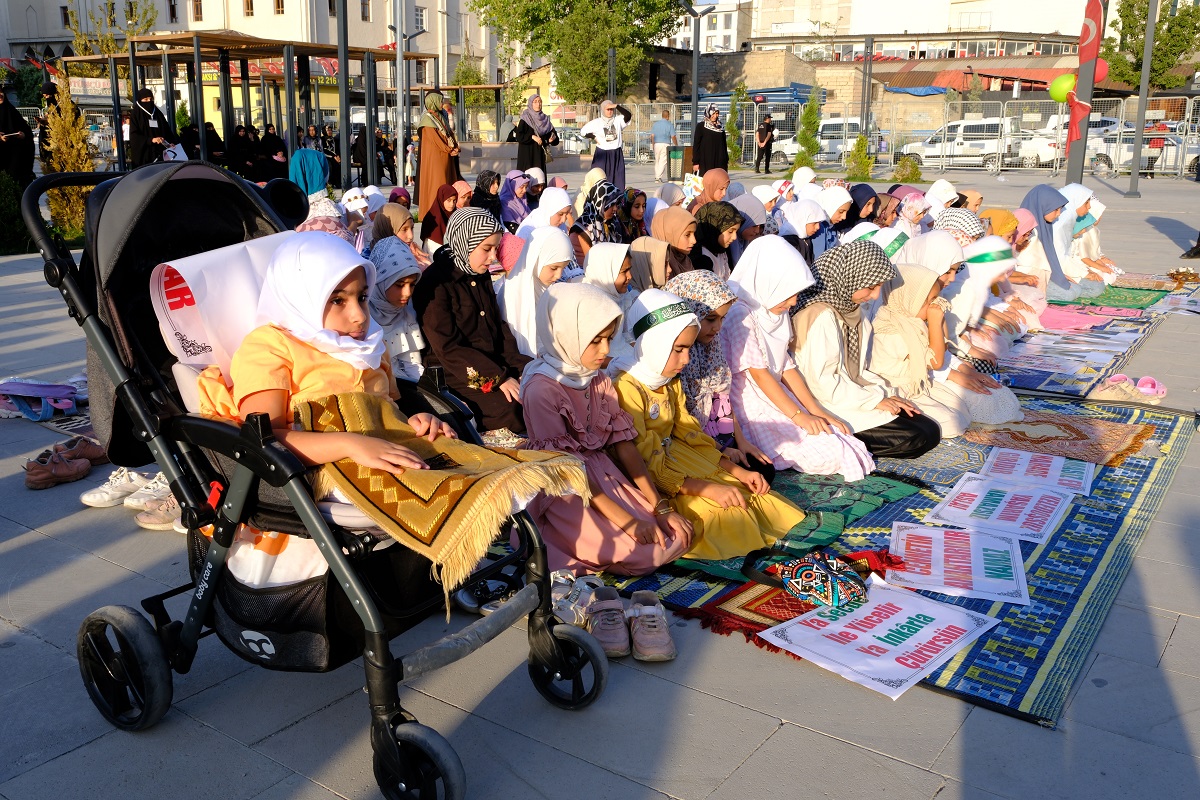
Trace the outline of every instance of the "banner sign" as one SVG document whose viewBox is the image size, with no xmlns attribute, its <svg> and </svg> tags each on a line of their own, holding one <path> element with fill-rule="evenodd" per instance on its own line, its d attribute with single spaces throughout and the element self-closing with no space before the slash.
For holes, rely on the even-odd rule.
<svg viewBox="0 0 1200 800">
<path fill-rule="evenodd" d="M 1024 485 L 1045 485 L 1089 497 L 1096 467 L 1092 463 L 1046 454 L 1020 451 L 1004 448 L 993 448 L 981 471 L 983 475 Z"/>
<path fill-rule="evenodd" d="M 967 472 L 951 489 L 944 500 L 927 513 L 924 519 L 926 523 L 947 525 L 975 530 L 983 530 L 1042 544 L 1058 526 L 1071 505 L 1072 495 L 1066 492 L 1018 485 Z"/>
<path fill-rule="evenodd" d="M 895 699 L 996 625 L 998 620 L 955 606 L 931 600 L 913 592 L 893 587 L 872 574 L 868 579 L 868 600 L 836 608 L 821 607 L 758 634 L 765 641 L 861 685 Z"/>
<path fill-rule="evenodd" d="M 904 569 L 888 568 L 888 581 L 896 586 L 934 592 L 956 597 L 970 597 L 1028 606 L 1029 598 L 1020 545 L 1016 539 L 980 531 L 968 531 L 898 522 L 893 524 L 889 551 L 904 560 Z"/>
</svg>

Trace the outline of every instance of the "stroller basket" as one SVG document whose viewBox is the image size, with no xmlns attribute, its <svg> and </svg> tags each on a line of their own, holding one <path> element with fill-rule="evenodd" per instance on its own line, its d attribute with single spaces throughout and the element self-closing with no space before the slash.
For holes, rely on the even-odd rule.
<svg viewBox="0 0 1200 800">
<path fill-rule="evenodd" d="M 508 558 L 482 563 L 467 585 L 494 577 L 506 579 L 515 592 L 497 611 L 430 645 L 400 657 L 392 656 L 390 639 L 441 606 L 442 589 L 430 577 L 430 561 L 403 546 L 328 524 L 311 496 L 303 463 L 275 440 L 266 415 L 253 414 L 241 426 L 185 412 L 176 359 L 150 309 L 151 275 L 158 265 L 225 247 L 237 247 L 288 230 L 303 218 L 306 200 L 295 185 L 279 180 L 261 189 L 210 163 L 190 162 L 146 166 L 127 174 L 59 173 L 34 180 L 22 199 L 22 219 L 43 255 L 45 280 L 61 294 L 87 340 L 92 421 L 113 462 L 126 467 L 156 462 L 183 509 L 191 582 L 141 602 L 147 615 L 127 606 L 104 606 L 88 616 L 80 627 L 77 646 L 82 679 L 95 706 L 116 728 L 141 731 L 157 723 L 172 704 L 172 672 L 189 672 L 203 637 L 213 633 L 242 658 L 272 669 L 325 671 L 361 655 L 369 704 L 374 774 L 385 797 L 465 796 L 466 776 L 454 749 L 436 732 L 419 724 L 399 703 L 398 683 L 463 658 L 527 616 L 530 677 L 538 693 L 560 708 L 582 708 L 600 697 L 607 680 L 607 660 L 599 644 L 583 630 L 558 622 L 551 613 L 545 548 L 537 528 L 523 511 L 510 518 L 519 544 Z M 310 541 L 324 562 L 323 575 L 258 589 L 235 578 L 228 566 L 231 549 L 243 524 Z M 38 209 L 42 193 L 67 186 L 89 187 L 84 253 L 78 266 L 63 243 L 53 239 Z M 412 384 L 402 391 L 402 411 L 433 409 L 473 432 L 450 397 Z M 167 598 L 190 595 L 184 618 L 174 620 L 165 608 Z"/>
</svg>

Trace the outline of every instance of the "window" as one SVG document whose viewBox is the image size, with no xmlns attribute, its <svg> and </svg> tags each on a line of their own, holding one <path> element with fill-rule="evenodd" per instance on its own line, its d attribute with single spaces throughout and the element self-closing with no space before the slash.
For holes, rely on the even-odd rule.
<svg viewBox="0 0 1200 800">
<path fill-rule="evenodd" d="M 675 88 L 676 93 L 679 94 L 683 93 L 685 88 L 686 75 L 683 73 L 676 73 Z"/>
<path fill-rule="evenodd" d="M 360 4 L 361 8 L 361 18 L 363 22 L 371 22 L 371 9 L 370 0 L 361 0 Z"/>
<path fill-rule="evenodd" d="M 427 14 L 426 8 L 422 7 L 414 7 L 414 15 L 415 31 L 422 31 L 426 30 Z"/>
<path fill-rule="evenodd" d="M 718 20 L 716 15 L 710 15 L 707 17 L 708 27 L 709 30 L 716 30 L 717 28 Z"/>
<path fill-rule="evenodd" d="M 220 111 L 220 97 L 218 96 L 212 98 L 212 103 L 211 103 L 213 111 Z"/>
<path fill-rule="evenodd" d="M 328 13 L 330 17 L 336 18 L 337 14 L 337 4 L 336 0 L 328 0 Z"/>
<path fill-rule="evenodd" d="M 125 20 L 130 20 L 135 19 L 134 4 L 131 0 L 127 0 L 124 7 L 125 9 Z"/>
<path fill-rule="evenodd" d="M 723 26 L 725 29 L 729 29 L 733 27 L 732 21 L 733 21 L 733 13 L 725 13 L 724 15 Z"/>
<path fill-rule="evenodd" d="M 284 0 L 274 0 L 274 15 L 281 15 L 285 14 L 285 5 Z"/>
<path fill-rule="evenodd" d="M 116 22 L 115 3 L 110 2 L 103 4 L 104 13 L 107 18 L 109 26 L 115 26 Z"/>
<path fill-rule="evenodd" d="M 731 37 L 732 36 L 728 35 L 723 36 L 722 45 L 723 49 L 727 50 L 731 50 Z"/>
<path fill-rule="evenodd" d="M 716 36 L 708 36 L 705 40 L 705 51 L 712 52 L 715 48 Z"/>
<path fill-rule="evenodd" d="M 179 21 L 178 14 L 177 0 L 168 0 L 168 18 L 170 23 L 176 23 Z"/>
<path fill-rule="evenodd" d="M 62 27 L 66 28 L 70 28 L 70 10 L 68 6 L 61 6 L 60 11 Z"/>
<path fill-rule="evenodd" d="M 202 0 L 192 0 L 193 6 L 193 20 L 198 22 L 203 20 L 203 7 Z"/>
<path fill-rule="evenodd" d="M 684 38 L 682 41 L 682 49 L 687 50 L 691 50 L 691 42 L 690 38 Z"/>
<path fill-rule="evenodd" d="M 414 81 L 418 84 L 423 84 L 427 83 L 427 62 L 422 60 L 423 61 L 416 61 L 414 67 Z"/>
<path fill-rule="evenodd" d="M 254 0 L 243 0 L 243 12 L 245 17 L 254 17 Z"/>
</svg>

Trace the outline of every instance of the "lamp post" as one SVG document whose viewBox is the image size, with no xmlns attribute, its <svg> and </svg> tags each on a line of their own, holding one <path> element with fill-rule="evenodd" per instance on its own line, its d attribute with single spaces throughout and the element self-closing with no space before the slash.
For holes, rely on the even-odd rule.
<svg viewBox="0 0 1200 800">
<path fill-rule="evenodd" d="M 712 5 L 697 9 L 685 0 L 676 0 L 679 4 L 693 20 L 692 62 L 692 85 L 691 124 L 694 128 L 698 123 L 698 108 L 699 62 L 701 27 L 701 18 L 713 12 L 716 7 Z"/>
</svg>

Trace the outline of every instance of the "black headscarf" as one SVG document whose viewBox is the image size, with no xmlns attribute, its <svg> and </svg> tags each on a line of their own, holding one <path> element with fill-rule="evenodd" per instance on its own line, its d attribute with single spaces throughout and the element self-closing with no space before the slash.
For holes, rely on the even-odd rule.
<svg viewBox="0 0 1200 800">
<path fill-rule="evenodd" d="M 501 179 L 500 173 L 490 170 L 483 170 L 478 174 L 476 186 L 469 206 L 476 208 L 481 208 L 491 213 L 496 219 L 498 223 L 503 221 L 503 207 L 499 198 L 499 194 L 492 194 L 490 190 L 492 186 L 497 185 Z"/>
</svg>

